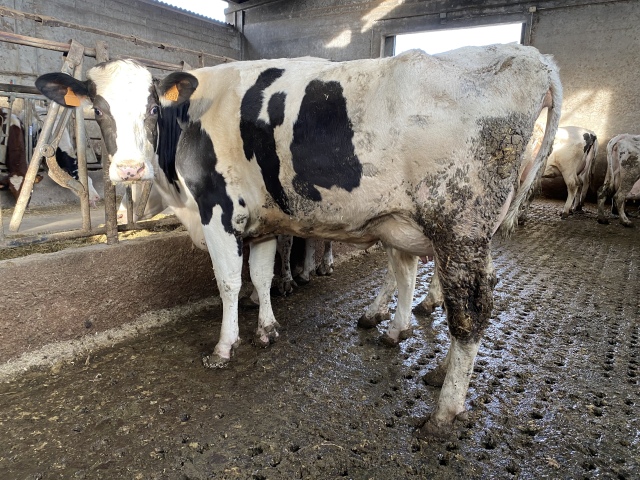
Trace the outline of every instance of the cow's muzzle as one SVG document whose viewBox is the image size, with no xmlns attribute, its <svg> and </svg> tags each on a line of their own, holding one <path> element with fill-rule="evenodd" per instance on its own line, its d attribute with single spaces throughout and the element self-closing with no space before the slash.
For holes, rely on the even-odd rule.
<svg viewBox="0 0 640 480">
<path fill-rule="evenodd" d="M 145 163 L 137 163 L 123 164 L 117 165 L 116 172 L 117 180 L 127 182 L 143 180 L 145 173 Z"/>
</svg>

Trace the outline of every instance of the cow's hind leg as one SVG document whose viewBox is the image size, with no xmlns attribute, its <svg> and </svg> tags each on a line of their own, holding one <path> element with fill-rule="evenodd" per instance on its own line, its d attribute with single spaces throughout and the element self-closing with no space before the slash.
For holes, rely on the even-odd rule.
<svg viewBox="0 0 640 480">
<path fill-rule="evenodd" d="M 626 214 L 625 209 L 626 195 L 628 191 L 621 186 L 614 196 L 613 201 L 618 211 L 619 219 L 621 224 L 626 227 L 633 227 L 632 222 L 628 218 Z"/>
<path fill-rule="evenodd" d="M 293 236 L 289 235 L 279 235 L 277 238 L 277 249 L 280 255 L 281 261 L 281 272 L 280 276 L 275 283 L 275 290 L 274 294 L 287 295 L 293 293 L 294 289 L 297 285 L 293 277 L 291 267 L 291 254 L 293 243 Z"/>
<path fill-rule="evenodd" d="M 358 327 L 367 329 L 373 328 L 383 321 L 390 318 L 389 309 L 388 305 L 396 289 L 396 278 L 391 264 L 391 260 L 388 256 L 388 265 L 387 272 L 385 276 L 384 282 L 373 302 L 368 307 L 358 321 Z"/>
<path fill-rule="evenodd" d="M 564 206 L 561 215 L 562 218 L 567 218 L 569 214 L 573 212 L 574 208 L 574 204 L 576 200 L 580 198 L 581 188 L 581 181 L 573 171 L 564 177 L 568 192 L 568 195 Z"/>
<path fill-rule="evenodd" d="M 411 314 L 411 307 L 416 281 L 418 257 L 392 248 L 386 248 L 392 270 L 395 277 L 398 291 L 398 302 L 396 311 L 390 324 L 387 332 L 382 338 L 383 343 L 393 346 L 412 335 L 412 330 L 410 326 Z"/>
<path fill-rule="evenodd" d="M 605 203 L 608 197 L 612 195 L 613 191 L 606 182 L 598 189 L 597 198 L 598 212 L 598 216 L 597 221 L 601 224 L 609 224 L 609 220 L 607 218 L 605 214 Z"/>
<path fill-rule="evenodd" d="M 419 304 L 418 304 L 414 310 L 417 314 L 426 315 L 431 315 L 436 308 L 444 306 L 444 300 L 436 267 L 429 286 L 428 293 L 424 300 Z"/>
<path fill-rule="evenodd" d="M 489 253 L 489 241 L 481 239 L 474 241 L 466 238 L 464 242 L 452 241 L 444 246 L 436 246 L 439 274 L 444 296 L 451 341 L 451 345 L 443 366 L 437 367 L 434 373 L 434 384 L 439 383 L 442 371 L 446 370 L 437 407 L 421 431 L 422 435 L 438 434 L 445 426 L 451 424 L 457 415 L 465 411 L 464 403 L 481 337 L 488 324 L 493 304 L 492 291 L 495 284 L 495 276 Z M 440 368 L 440 375 L 435 375 Z"/>
<path fill-rule="evenodd" d="M 316 268 L 315 261 L 315 239 L 307 238 L 305 241 L 305 256 L 303 265 L 303 269 L 295 277 L 296 284 L 305 285 L 310 282 L 312 272 L 314 272 Z"/>
<path fill-rule="evenodd" d="M 273 266 L 276 250 L 276 238 L 253 243 L 252 242 L 250 252 L 249 263 L 251 280 L 257 293 L 259 305 L 258 326 L 254 340 L 257 345 L 266 347 L 275 341 L 278 336 L 277 327 L 279 326 L 273 313 L 271 302 L 270 290 L 273 274 Z"/>
<path fill-rule="evenodd" d="M 320 276 L 332 275 L 334 268 L 334 262 L 332 252 L 332 242 L 327 240 L 324 243 L 324 251 L 321 262 L 316 269 L 316 274 Z"/>
</svg>

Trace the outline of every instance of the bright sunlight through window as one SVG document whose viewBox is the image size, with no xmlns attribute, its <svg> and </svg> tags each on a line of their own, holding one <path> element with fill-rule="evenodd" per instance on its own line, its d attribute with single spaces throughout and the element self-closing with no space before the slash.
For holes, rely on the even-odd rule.
<svg viewBox="0 0 640 480">
<path fill-rule="evenodd" d="M 521 43 L 522 23 L 515 24 L 493 25 L 489 26 L 442 30 L 400 35 L 396 35 L 395 55 L 410 49 L 419 48 L 430 54 L 435 54 L 466 46 L 480 46 L 501 43 Z"/>
</svg>

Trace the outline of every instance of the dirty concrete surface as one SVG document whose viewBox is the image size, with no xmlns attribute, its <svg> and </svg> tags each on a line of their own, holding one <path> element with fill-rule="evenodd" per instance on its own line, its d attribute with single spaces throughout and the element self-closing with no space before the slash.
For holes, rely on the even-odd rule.
<svg viewBox="0 0 640 480">
<path fill-rule="evenodd" d="M 357 330 L 356 321 L 378 290 L 386 268 L 386 257 L 379 249 L 340 264 L 332 277 L 317 278 L 290 297 L 274 299 L 275 313 L 281 325 L 279 342 L 264 350 L 248 343 L 257 322 L 257 311 L 243 310 L 240 319 L 243 342 L 227 369 L 206 370 L 199 359 L 213 349 L 220 325 L 221 308 L 212 307 L 126 342 L 88 353 L 74 362 L 27 373 L 0 386 L 0 477 L 10 479 L 253 479 L 560 478 L 637 478 L 640 474 L 639 298 L 640 218 L 635 229 L 625 229 L 615 221 L 609 226 L 597 225 L 594 205 L 564 221 L 557 215 L 563 202 L 535 201 L 529 221 L 510 240 L 494 239 L 493 254 L 498 277 L 493 318 L 482 344 L 467 399 L 469 418 L 455 424 L 449 440 L 418 440 L 414 431 L 433 408 L 440 390 L 424 384 L 421 377 L 442 359 L 447 349 L 446 320 L 440 308 L 430 317 L 414 317 L 415 336 L 393 350 L 378 344 L 379 332 Z M 432 263 L 420 266 L 415 304 L 424 297 L 433 268 Z"/>
</svg>

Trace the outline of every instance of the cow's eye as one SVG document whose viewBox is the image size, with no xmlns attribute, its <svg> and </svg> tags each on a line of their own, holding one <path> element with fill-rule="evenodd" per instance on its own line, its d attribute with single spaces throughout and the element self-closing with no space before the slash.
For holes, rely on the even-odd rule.
<svg viewBox="0 0 640 480">
<path fill-rule="evenodd" d="M 150 112 L 149 110 L 150 115 L 157 115 L 159 111 L 159 109 L 158 105 L 155 105 L 151 107 Z"/>
<path fill-rule="evenodd" d="M 96 117 L 101 117 L 103 114 L 103 112 L 98 108 L 94 108 L 94 112 Z"/>
</svg>

